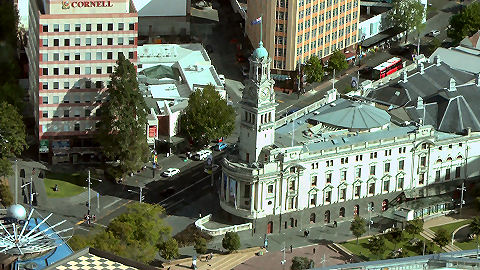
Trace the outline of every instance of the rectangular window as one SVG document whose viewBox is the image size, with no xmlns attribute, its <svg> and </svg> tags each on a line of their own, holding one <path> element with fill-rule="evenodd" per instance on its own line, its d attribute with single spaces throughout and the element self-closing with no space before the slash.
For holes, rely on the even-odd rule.
<svg viewBox="0 0 480 270">
<path fill-rule="evenodd" d="M 69 89 L 69 83 L 70 82 L 66 81 L 64 83 L 64 89 Z"/>
<path fill-rule="evenodd" d="M 102 68 L 100 67 L 96 67 L 96 74 L 102 74 Z"/>
<path fill-rule="evenodd" d="M 361 191 L 361 186 L 360 184 L 356 186 L 355 185 L 354 191 L 354 195 L 356 198 L 360 197 Z"/>
<path fill-rule="evenodd" d="M 311 186 L 316 186 L 317 184 L 317 176 L 315 175 L 316 176 L 312 176 L 311 179 Z"/>
<path fill-rule="evenodd" d="M 288 209 L 293 209 L 294 207 L 294 202 L 295 198 L 293 197 L 291 198 L 289 198 L 288 201 Z"/>
<path fill-rule="evenodd" d="M 346 188 L 342 188 L 341 190 L 340 188 L 339 199 L 341 200 L 345 200 L 346 198 Z"/>
<path fill-rule="evenodd" d="M 59 104 L 59 96 L 53 96 L 53 104 Z"/>
<path fill-rule="evenodd" d="M 330 203 L 331 201 L 331 197 L 332 191 L 326 191 L 325 196 L 325 203 Z"/>
<path fill-rule="evenodd" d="M 59 24 L 54 24 L 53 27 L 54 32 L 59 32 Z"/>
<path fill-rule="evenodd" d="M 289 190 L 293 190 L 291 191 L 295 190 L 295 180 L 293 180 L 289 182 Z"/>
<path fill-rule="evenodd" d="M 134 45 L 134 38 L 133 37 L 129 37 L 128 39 L 129 43 L 129 45 Z"/>
<path fill-rule="evenodd" d="M 48 75 L 48 68 L 42 68 L 42 75 Z"/>
<path fill-rule="evenodd" d="M 42 25 L 43 32 L 48 32 L 48 25 Z"/>
<path fill-rule="evenodd" d="M 123 45 L 123 41 L 124 43 L 123 39 L 124 41 L 123 37 L 119 37 L 117 41 L 118 45 Z"/>
<path fill-rule="evenodd" d="M 375 165 L 371 165 L 373 166 L 370 166 L 370 175 L 375 175 L 375 168 L 376 170 Z"/>
<path fill-rule="evenodd" d="M 97 24 L 97 31 L 102 31 L 102 24 Z"/>
<path fill-rule="evenodd" d="M 438 170 L 436 172 L 435 180 L 436 182 L 440 181 L 440 178 L 441 172 L 442 171 Z"/>
<path fill-rule="evenodd" d="M 76 32 L 81 31 L 81 25 L 79 24 L 75 24 L 75 31 L 78 31 Z M 87 25 L 88 27 L 88 24 Z"/>
<path fill-rule="evenodd" d="M 67 104 L 69 103 L 69 96 L 67 95 L 65 95 L 63 99 L 63 102 Z"/>
<path fill-rule="evenodd" d="M 64 75 L 69 75 L 69 69 L 70 68 L 66 67 L 64 69 Z"/>
<path fill-rule="evenodd" d="M 402 170 L 403 172 L 404 168 L 404 160 L 400 160 L 399 163 L 399 170 Z"/>
<path fill-rule="evenodd" d="M 451 176 L 450 173 L 450 169 L 446 169 L 445 178 L 445 180 L 450 180 Z"/>
<path fill-rule="evenodd" d="M 110 31 L 113 31 L 113 23 L 108 23 L 107 25 L 107 29 Z"/>
<path fill-rule="evenodd" d="M 370 195 L 374 195 L 375 193 L 375 183 L 370 183 L 368 189 L 368 194 Z"/>
<path fill-rule="evenodd" d="M 85 60 L 91 60 L 91 52 L 86 52 L 85 55 Z"/>
<path fill-rule="evenodd" d="M 53 89 L 59 89 L 59 82 L 54 82 L 53 85 Z"/>
<path fill-rule="evenodd" d="M 385 156 L 390 156 L 391 154 L 391 149 L 387 149 L 386 151 L 385 149 Z"/>
<path fill-rule="evenodd" d="M 327 184 L 331 183 L 332 179 L 332 173 L 327 173 L 326 176 L 326 182 Z"/>
<path fill-rule="evenodd" d="M 356 161 L 362 161 L 363 157 L 363 155 L 356 155 Z"/>
<path fill-rule="evenodd" d="M 341 171 L 341 181 L 346 181 L 347 175 L 347 171 Z"/>
<path fill-rule="evenodd" d="M 74 125 L 74 129 L 75 131 L 79 131 L 80 129 L 80 124 L 79 123 L 75 123 Z"/>
<path fill-rule="evenodd" d="M 75 53 L 75 60 L 80 60 L 80 53 Z"/>
<path fill-rule="evenodd" d="M 455 178 L 459 178 L 461 173 L 461 167 L 456 167 L 455 172 Z"/>
<path fill-rule="evenodd" d="M 108 74 L 112 73 L 113 69 L 113 67 L 112 66 L 108 66 L 107 69 L 107 73 L 110 73 Z"/>
<path fill-rule="evenodd" d="M 383 183 L 383 190 L 384 192 L 388 192 L 389 190 L 390 185 L 390 181 L 389 180 L 385 180 Z"/>
<path fill-rule="evenodd" d="M 64 39 L 64 46 L 70 46 L 70 39 Z"/>
<path fill-rule="evenodd" d="M 129 59 L 133 59 L 134 57 L 134 52 L 129 52 L 128 56 L 129 54 Z"/>
<path fill-rule="evenodd" d="M 53 75 L 59 75 L 59 69 L 57 68 L 53 68 Z"/>
<path fill-rule="evenodd" d="M 81 44 L 81 39 L 79 38 L 75 38 L 75 46 L 80 46 Z"/>
<path fill-rule="evenodd" d="M 377 152 L 374 152 L 370 153 L 370 159 L 378 158 L 377 157 Z"/>
<path fill-rule="evenodd" d="M 129 23 L 129 30 L 134 30 L 134 23 Z"/>
<path fill-rule="evenodd" d="M 85 74 L 88 74 L 86 75 L 91 74 L 91 67 L 85 67 Z"/>
<path fill-rule="evenodd" d="M 423 185 L 425 181 L 425 173 L 421 173 L 420 175 L 419 173 L 419 185 Z"/>
<path fill-rule="evenodd" d="M 107 59 L 113 59 L 113 53 L 111 52 L 107 52 Z"/>
<path fill-rule="evenodd" d="M 402 176 L 398 178 L 397 181 L 397 189 L 403 189 L 404 181 L 404 177 Z"/>
<path fill-rule="evenodd" d="M 97 38 L 97 45 L 102 45 L 102 38 Z"/>
<path fill-rule="evenodd" d="M 346 158 L 341 158 L 341 164 L 345 164 L 348 163 L 348 157 L 344 157 Z"/>
<path fill-rule="evenodd" d="M 64 53 L 64 59 L 65 61 L 69 61 L 70 59 L 69 55 L 70 57 L 70 54 L 68 53 Z"/>
<path fill-rule="evenodd" d="M 70 110 L 66 109 L 64 111 L 64 117 L 69 117 L 69 111 Z"/>
<path fill-rule="evenodd" d="M 92 84 L 91 85 L 91 81 L 90 80 L 86 80 L 88 81 L 85 81 L 85 88 L 90 89 Z"/>
<path fill-rule="evenodd" d="M 273 193 L 274 185 L 268 185 L 267 189 L 268 193 Z"/>
<path fill-rule="evenodd" d="M 384 166 L 384 172 L 386 173 L 390 172 L 390 163 L 385 163 Z"/>
<path fill-rule="evenodd" d="M 424 156 L 423 155 L 420 159 L 420 165 L 423 167 L 427 166 L 426 165 L 426 157 Z"/>
<path fill-rule="evenodd" d="M 91 38 L 86 38 L 85 41 L 85 45 L 87 46 L 91 46 Z"/>
<path fill-rule="evenodd" d="M 95 87 L 99 89 L 103 88 L 103 81 L 96 81 L 95 86 Z"/>
<path fill-rule="evenodd" d="M 69 32 L 70 30 L 70 24 L 64 24 L 64 32 Z"/>
<path fill-rule="evenodd" d="M 44 90 L 48 90 L 48 82 L 43 82 L 42 85 L 42 89 Z"/>
<path fill-rule="evenodd" d="M 123 31 L 124 29 L 124 23 L 118 23 L 118 29 L 119 31 Z"/>
<path fill-rule="evenodd" d="M 361 168 L 359 167 L 360 168 L 356 168 L 355 176 L 358 178 L 361 178 Z"/>
<path fill-rule="evenodd" d="M 317 194 L 314 194 L 310 195 L 310 206 L 316 206 L 317 196 Z"/>
<path fill-rule="evenodd" d="M 44 118 L 48 118 L 48 111 L 43 111 L 42 114 L 43 119 Z"/>
<path fill-rule="evenodd" d="M 42 46 L 44 47 L 48 47 L 48 39 L 42 39 Z"/>
<path fill-rule="evenodd" d="M 59 46 L 59 39 L 54 39 L 54 46 Z"/>
<path fill-rule="evenodd" d="M 44 96 L 42 99 L 42 103 L 44 104 L 48 104 L 48 96 Z"/>
<path fill-rule="evenodd" d="M 78 74 L 76 75 L 80 74 L 80 67 L 75 67 L 75 74 Z"/>
<path fill-rule="evenodd" d="M 96 52 L 96 60 L 102 60 L 102 52 Z"/>
</svg>

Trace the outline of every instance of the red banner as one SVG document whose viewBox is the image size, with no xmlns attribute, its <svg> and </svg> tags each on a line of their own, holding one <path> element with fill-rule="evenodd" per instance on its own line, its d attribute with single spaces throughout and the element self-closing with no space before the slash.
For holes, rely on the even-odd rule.
<svg viewBox="0 0 480 270">
<path fill-rule="evenodd" d="M 149 137 L 156 137 L 157 131 L 157 126 L 149 126 Z"/>
</svg>

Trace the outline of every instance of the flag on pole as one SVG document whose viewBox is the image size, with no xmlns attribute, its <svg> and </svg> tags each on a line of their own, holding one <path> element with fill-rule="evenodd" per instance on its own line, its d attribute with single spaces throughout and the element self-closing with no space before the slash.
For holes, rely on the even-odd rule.
<svg viewBox="0 0 480 270">
<path fill-rule="evenodd" d="M 258 24 L 262 22 L 262 17 L 258 17 L 258 18 L 252 21 L 251 24 L 253 25 Z"/>
</svg>

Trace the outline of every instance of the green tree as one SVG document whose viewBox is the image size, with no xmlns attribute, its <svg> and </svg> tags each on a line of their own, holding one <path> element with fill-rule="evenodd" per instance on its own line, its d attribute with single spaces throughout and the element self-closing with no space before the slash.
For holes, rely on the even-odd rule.
<svg viewBox="0 0 480 270">
<path fill-rule="evenodd" d="M 438 48 L 442 46 L 442 42 L 437 38 L 436 37 L 432 39 L 429 44 L 430 54 L 431 54 Z"/>
<path fill-rule="evenodd" d="M 181 118 L 181 129 L 195 142 L 206 142 L 217 138 L 229 136 L 233 131 L 235 123 L 235 112 L 233 108 L 227 104 L 226 100 L 221 98 L 218 93 L 212 85 L 208 85 L 201 90 L 197 90 L 190 95 L 187 108 Z"/>
<path fill-rule="evenodd" d="M 374 236 L 369 239 L 368 244 L 368 248 L 372 254 L 373 254 L 380 258 L 384 256 L 383 255 L 386 249 L 385 243 L 385 239 L 383 235 L 379 235 L 381 236 Z"/>
<path fill-rule="evenodd" d="M 448 244 L 450 239 L 450 237 L 448 231 L 442 228 L 440 228 L 436 233 L 435 238 L 433 239 L 436 244 L 442 248 Z"/>
<path fill-rule="evenodd" d="M 0 181 L 0 194 L 1 204 L 5 207 L 7 207 L 13 204 L 13 196 L 8 186 L 5 182 L 6 181 Z"/>
<path fill-rule="evenodd" d="M 92 245 L 92 239 L 91 239 L 87 236 L 83 235 L 75 234 L 67 242 L 70 247 L 71 248 L 75 251 L 78 251 Z"/>
<path fill-rule="evenodd" d="M 309 269 L 313 267 L 314 267 L 314 261 L 306 257 L 302 257 L 296 256 L 292 258 L 292 261 L 291 270 L 300 270 Z"/>
<path fill-rule="evenodd" d="M 108 87 L 109 99 L 101 108 L 101 117 L 99 130 L 97 136 L 99 142 L 106 157 L 110 159 L 120 161 L 119 169 L 124 173 L 134 171 L 142 167 L 144 163 L 148 160 L 149 149 L 146 141 L 147 107 L 141 94 L 138 88 L 138 83 L 136 77 L 136 71 L 132 63 L 122 55 L 120 55 L 115 69 L 111 76 L 111 83 Z"/>
<path fill-rule="evenodd" d="M 335 69 L 336 74 L 338 74 L 342 71 L 346 69 L 348 66 L 345 55 L 341 52 L 341 51 L 337 50 L 333 52 L 328 61 L 328 65 L 327 70 L 332 73 Z"/>
<path fill-rule="evenodd" d="M 420 32 L 423 26 L 423 20 L 425 15 L 425 11 L 423 5 L 417 0 L 394 0 L 392 9 L 388 14 L 387 20 L 389 21 L 390 25 L 394 25 L 405 31 L 406 31 L 405 41 L 409 40 L 408 39 L 408 33 L 414 30 L 418 33 Z"/>
<path fill-rule="evenodd" d="M 478 216 L 473 218 L 469 225 L 470 232 L 476 235 L 476 239 L 477 243 L 478 243 L 480 231 L 480 216 L 479 218 Z"/>
<path fill-rule="evenodd" d="M 305 68 L 305 72 L 307 79 L 307 83 L 319 82 L 322 80 L 324 73 L 323 68 L 323 64 L 321 59 L 319 59 L 317 55 L 312 55 L 308 60 L 306 63 Z"/>
<path fill-rule="evenodd" d="M 5 102 L 1 102 L 0 105 L 0 175 L 5 176 L 9 175 L 13 172 L 11 166 L 11 162 L 7 159 L 20 155 L 26 146 L 25 133 L 25 126 L 20 115 L 15 107 Z"/>
<path fill-rule="evenodd" d="M 222 244 L 223 248 L 224 248 L 230 252 L 232 252 L 238 250 L 240 247 L 240 240 L 239 235 L 235 232 L 227 232 L 222 240 Z"/>
<path fill-rule="evenodd" d="M 416 235 L 421 233 L 423 230 L 423 223 L 424 223 L 422 219 L 413 219 L 415 220 L 408 221 L 407 226 L 406 224 L 405 230 L 410 234 L 415 237 Z"/>
<path fill-rule="evenodd" d="M 447 31 L 447 37 L 452 38 L 455 43 L 459 43 L 463 38 L 470 36 L 477 32 L 480 28 L 480 2 L 474 2 L 466 7 L 457 14 L 450 17 L 450 27 Z"/>
<path fill-rule="evenodd" d="M 104 231 L 95 235 L 92 245 L 96 248 L 112 252 L 120 256 L 123 256 L 138 261 L 146 263 L 152 261 L 158 251 L 158 243 L 160 243 L 170 235 L 171 228 L 165 224 L 161 216 L 165 210 L 160 206 L 141 203 L 135 203 L 128 206 L 127 212 L 113 219 Z"/>
<path fill-rule="evenodd" d="M 401 230 L 398 228 L 394 228 L 392 231 L 387 234 L 386 235 L 387 240 L 388 240 L 393 243 L 394 243 L 394 250 L 396 250 L 396 248 L 397 244 L 404 240 L 403 230 Z"/>
<path fill-rule="evenodd" d="M 351 223 L 350 230 L 352 233 L 357 239 L 357 245 L 358 243 L 358 238 L 363 235 L 366 231 L 366 220 L 357 215 Z"/>
<path fill-rule="evenodd" d="M 168 240 L 160 244 L 160 252 L 163 258 L 165 258 L 166 260 L 170 260 L 179 257 L 178 246 L 178 245 L 177 241 L 173 238 L 169 238 Z"/>
<path fill-rule="evenodd" d="M 205 254 L 207 251 L 207 242 L 205 238 L 196 236 L 195 241 L 194 248 L 198 254 Z"/>
</svg>

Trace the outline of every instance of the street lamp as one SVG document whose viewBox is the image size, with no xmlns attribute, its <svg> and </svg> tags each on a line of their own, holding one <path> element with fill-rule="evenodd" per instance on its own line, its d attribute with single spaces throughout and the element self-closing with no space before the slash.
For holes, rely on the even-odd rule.
<svg viewBox="0 0 480 270">
<path fill-rule="evenodd" d="M 142 191 L 144 187 L 140 186 L 139 188 L 139 192 L 134 190 L 129 189 L 128 192 L 139 194 L 139 202 L 142 203 L 144 198 L 143 199 Z"/>
<path fill-rule="evenodd" d="M 88 172 L 88 176 L 87 180 L 88 184 L 88 200 L 87 204 L 88 210 L 87 214 L 89 217 L 91 210 L 91 197 L 90 199 L 91 191 L 91 180 L 95 180 L 99 182 L 101 182 L 104 180 L 93 178 L 91 178 L 90 169 Z M 98 199 L 98 196 L 97 197 Z"/>
<path fill-rule="evenodd" d="M 460 214 L 461 214 L 463 206 L 464 203 L 465 205 L 464 196 L 464 191 L 466 191 L 465 184 L 465 182 L 462 182 L 462 184 L 461 188 L 457 188 L 457 190 L 461 190 L 460 208 Z"/>
<path fill-rule="evenodd" d="M 369 219 L 368 226 L 369 234 L 368 232 L 369 236 L 371 233 L 370 229 L 371 229 L 372 220 L 371 219 L 371 212 L 375 211 L 374 210 L 374 207 L 370 204 L 368 204 L 368 210 L 367 208 L 369 215 Z"/>
</svg>

